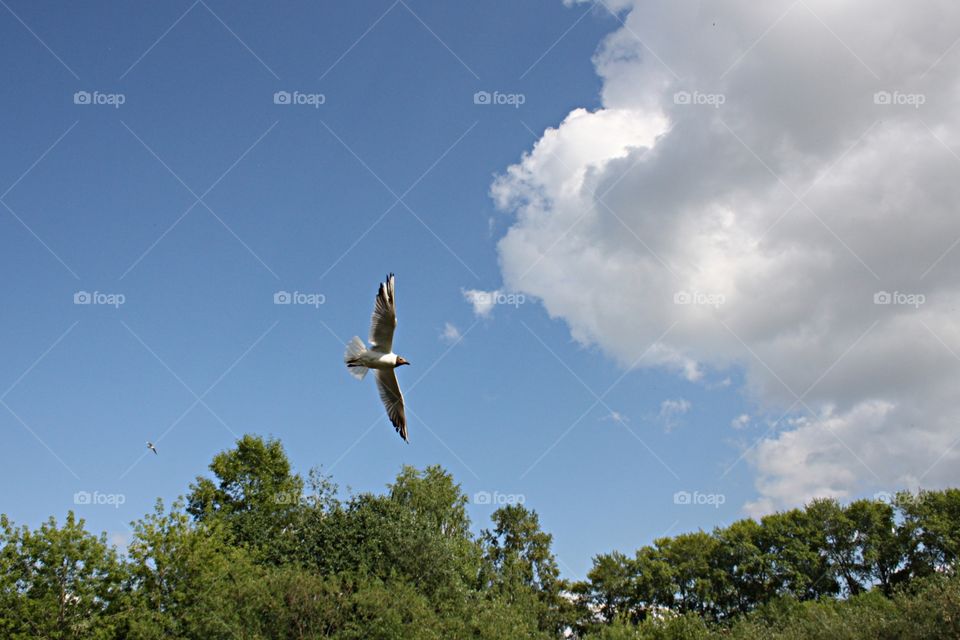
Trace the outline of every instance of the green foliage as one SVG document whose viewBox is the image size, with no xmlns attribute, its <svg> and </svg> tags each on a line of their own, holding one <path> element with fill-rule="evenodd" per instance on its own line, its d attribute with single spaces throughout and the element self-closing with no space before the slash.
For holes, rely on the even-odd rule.
<svg viewBox="0 0 960 640">
<path fill-rule="evenodd" d="M 637 625 L 623 618 L 618 618 L 583 637 L 589 640 L 835 640 L 943 640 L 960 638 L 960 577 L 939 577 L 920 581 L 910 590 L 896 592 L 891 599 L 878 589 L 845 599 L 798 600 L 791 596 L 775 598 L 745 616 L 739 617 L 727 625 L 708 624 L 703 618 L 694 614 L 650 616 Z"/>
<path fill-rule="evenodd" d="M 900 529 L 907 550 L 906 571 L 910 577 L 919 577 L 928 576 L 947 567 L 955 567 L 960 553 L 960 489 L 948 489 L 943 491 L 923 491 L 916 495 L 905 493 L 898 494 L 895 503 L 905 519 Z"/>
<path fill-rule="evenodd" d="M 880 590 L 869 591 L 845 600 L 828 599 L 802 602 L 789 598 L 775 600 L 723 630 L 722 637 L 740 640 L 762 638 L 772 640 L 832 640 L 838 638 L 853 640 L 898 640 L 943 639 L 960 637 L 960 580 L 955 576 L 947 578 L 941 576 L 927 581 L 919 581 L 912 589 L 898 592 L 890 599 Z"/>
<path fill-rule="evenodd" d="M 590 638 L 610 640 L 751 639 L 755 640 L 960 638 L 960 578 L 956 574 L 960 540 L 960 491 L 953 489 L 898 495 L 892 504 L 862 499 L 845 506 L 831 500 L 817 500 L 803 508 L 658 540 L 629 555 L 617 551 L 596 556 L 585 581 L 570 585 L 560 577 L 550 534 L 543 531 L 536 512 L 517 504 L 495 510 L 490 527 L 474 537 L 466 510 L 466 497 L 451 475 L 438 466 L 402 469 L 383 494 L 363 493 L 342 498 L 335 483 L 315 469 L 305 479 L 292 471 L 280 442 L 247 435 L 212 460 L 210 477 L 197 477 L 186 498 L 167 508 L 158 500 L 154 511 L 132 524 L 134 535 L 123 558 L 69 512 L 62 526 L 52 519 L 32 531 L 0 516 L 0 638 L 126 640 L 195 639 L 301 639 Z"/>
<path fill-rule="evenodd" d="M 62 640 L 77 638 L 113 638 L 125 599 L 122 587 L 126 568 L 119 562 L 116 552 L 107 546 L 105 536 L 95 537 L 84 531 L 84 520 L 78 520 L 69 512 L 62 528 L 52 518 L 35 531 L 30 531 L 27 527 L 17 528 L 4 516 L 0 517 L 0 637 L 16 640 L 41 637 Z"/>
<path fill-rule="evenodd" d="M 583 632 L 596 631 L 599 624 L 640 624 L 656 612 L 693 613 L 704 620 L 722 624 L 773 602 L 806 602 L 845 597 L 855 603 L 858 596 L 893 596 L 898 588 L 920 578 L 954 572 L 960 550 L 960 490 L 899 494 L 893 505 L 879 501 L 858 500 L 844 507 L 833 500 L 815 500 L 804 508 L 769 515 L 758 521 L 742 520 L 709 533 L 699 532 L 661 539 L 638 550 L 632 559 L 619 552 L 596 557 L 587 581 L 573 588 L 579 599 L 577 628 Z M 828 615 L 826 608 L 817 615 Z"/>
<path fill-rule="evenodd" d="M 554 633 L 562 631 L 573 608 L 560 594 L 565 585 L 560 579 L 558 566 L 550 548 L 553 536 L 541 530 L 538 515 L 520 504 L 501 507 L 494 512 L 492 519 L 495 525 L 492 530 L 484 530 L 481 535 L 483 558 L 478 587 L 517 605 L 536 618 L 539 630 Z"/>
<path fill-rule="evenodd" d="M 260 600 L 265 597 L 261 585 L 265 570 L 255 564 L 252 556 L 245 548 L 229 544 L 229 537 L 219 524 L 193 523 L 178 503 L 166 514 L 159 500 L 153 513 L 134 524 L 134 537 L 129 546 L 130 588 L 136 599 L 136 612 L 128 618 L 126 637 L 146 640 L 155 638 L 178 637 L 235 638 L 240 631 L 254 625 Z"/>
<path fill-rule="evenodd" d="M 217 480 L 200 477 L 190 487 L 187 512 L 200 522 L 215 522 L 222 525 L 234 543 L 248 547 L 277 563 L 293 550 L 294 539 L 287 535 L 296 521 L 303 496 L 303 479 L 291 472 L 290 464 L 279 441 L 244 435 L 237 443 L 236 448 L 216 455 L 209 467 Z"/>
</svg>

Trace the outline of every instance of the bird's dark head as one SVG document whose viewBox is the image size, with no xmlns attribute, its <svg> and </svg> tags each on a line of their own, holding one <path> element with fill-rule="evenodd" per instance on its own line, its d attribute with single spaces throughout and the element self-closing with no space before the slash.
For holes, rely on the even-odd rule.
<svg viewBox="0 0 960 640">
<path fill-rule="evenodd" d="M 396 363 L 395 367 L 398 367 L 404 365 L 410 365 L 411 363 L 403 358 L 404 357 L 397 356 Z"/>
</svg>

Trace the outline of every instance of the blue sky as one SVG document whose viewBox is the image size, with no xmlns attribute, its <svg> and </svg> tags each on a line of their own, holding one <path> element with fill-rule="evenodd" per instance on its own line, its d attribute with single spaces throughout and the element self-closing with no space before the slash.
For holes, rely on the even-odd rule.
<svg viewBox="0 0 960 640">
<path fill-rule="evenodd" d="M 574 340 L 563 313 L 549 314 L 534 294 L 478 317 L 462 292 L 503 287 L 499 241 L 514 222 L 511 212 L 498 210 L 490 196 L 492 182 L 574 109 L 600 110 L 602 82 L 592 60 L 605 36 L 624 26 L 611 12 L 553 1 L 460 3 L 392 2 L 266 4 L 213 0 L 127 5 L 119 3 L 47 4 L 5 0 L 0 11 L 2 146 L 0 157 L 0 261 L 2 268 L 0 399 L 2 512 L 31 525 L 74 508 L 95 529 L 123 541 L 130 521 L 149 511 L 156 497 L 172 500 L 238 435 L 250 432 L 281 439 L 297 471 L 320 465 L 346 490 L 381 490 L 403 465 L 441 464 L 453 473 L 467 494 L 519 495 L 539 513 L 567 576 L 584 576 L 593 554 L 614 549 L 629 551 L 660 536 L 731 522 L 756 495 L 755 468 L 740 456 L 762 431 L 732 430 L 730 420 L 751 410 L 742 367 L 733 361 L 705 367 L 696 379 L 664 366 L 628 371 L 600 340 Z M 408 398 L 411 444 L 403 444 L 386 421 L 371 380 L 357 383 L 341 363 L 344 342 L 355 334 L 365 338 L 377 282 L 389 271 L 396 272 L 399 321 L 395 349 L 414 364 L 398 376 Z M 277 290 L 322 295 L 320 306 L 273 304 Z M 123 494 L 123 505 L 75 505 L 74 493 Z M 523 105 L 474 104 L 477 91 L 522 95 Z M 720 504 L 674 504 L 677 490 L 722 495 Z M 73 303 L 77 291 L 123 296 L 123 305 Z M 275 92 L 323 95 L 323 104 L 274 104 Z M 475 528 L 486 526 L 494 505 L 470 504 Z M 79 91 L 107 104 L 75 104 Z M 156 441 L 160 456 L 147 454 L 145 440 Z M 449 322 L 462 339 L 443 338 Z M 670 417 L 665 401 L 682 408 Z"/>
</svg>

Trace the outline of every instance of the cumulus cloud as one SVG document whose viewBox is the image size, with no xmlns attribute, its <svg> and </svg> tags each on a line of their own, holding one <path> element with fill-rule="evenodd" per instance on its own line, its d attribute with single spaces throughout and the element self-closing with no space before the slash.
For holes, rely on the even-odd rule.
<svg viewBox="0 0 960 640">
<path fill-rule="evenodd" d="M 732 420 L 730 424 L 732 428 L 738 430 L 746 428 L 750 423 L 750 416 L 747 414 L 742 414 Z"/>
<path fill-rule="evenodd" d="M 453 324 L 449 322 L 446 322 L 440 336 L 441 340 L 450 344 L 458 342 L 462 337 L 461 331 Z"/>
<path fill-rule="evenodd" d="M 493 309 L 497 296 L 501 294 L 499 290 L 489 291 L 471 289 L 462 291 L 464 297 L 471 305 L 475 314 L 480 317 L 484 318 L 489 317 Z"/>
<path fill-rule="evenodd" d="M 623 365 L 664 366 L 691 380 L 701 380 L 705 371 L 743 370 L 745 395 L 772 427 L 744 457 L 756 473 L 757 499 L 747 506 L 752 513 L 797 504 L 817 495 L 847 497 L 880 486 L 939 486 L 960 481 L 955 390 L 960 384 L 960 211 L 960 50 L 955 44 L 960 4 L 946 0 L 802 0 L 678 2 L 625 0 L 615 3 L 625 24 L 605 39 L 593 60 L 603 81 L 601 110 L 576 109 L 495 180 L 490 191 L 497 205 L 515 216 L 498 245 L 504 288 L 539 299 L 551 316 L 565 321 L 576 341 L 597 346 Z"/>
<path fill-rule="evenodd" d="M 690 410 L 692 403 L 682 398 L 677 399 L 670 399 L 664 400 L 661 404 L 658 419 L 663 425 L 668 432 L 679 425 L 679 418 Z"/>
</svg>

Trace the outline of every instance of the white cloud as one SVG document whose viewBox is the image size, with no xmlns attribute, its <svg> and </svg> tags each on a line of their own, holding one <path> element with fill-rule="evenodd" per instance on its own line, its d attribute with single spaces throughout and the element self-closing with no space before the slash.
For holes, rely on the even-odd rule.
<svg viewBox="0 0 960 640">
<path fill-rule="evenodd" d="M 730 424 L 733 429 L 740 430 L 746 428 L 750 423 L 750 416 L 747 414 L 742 414 L 732 420 Z"/>
<path fill-rule="evenodd" d="M 666 367 L 691 380 L 702 380 L 705 371 L 743 368 L 746 396 L 775 427 L 745 458 L 755 471 L 758 497 L 749 507 L 752 512 L 800 503 L 816 495 L 848 496 L 874 488 L 918 484 L 934 486 L 960 482 L 955 390 L 960 384 L 960 247 L 952 249 L 960 234 L 960 49 L 953 48 L 960 4 L 943 0 L 907 4 L 894 0 L 719 1 L 708 3 L 623 0 L 625 27 L 610 34 L 594 58 L 603 82 L 601 110 L 576 109 L 494 182 L 491 191 L 497 205 L 515 217 L 498 246 L 504 289 L 540 299 L 550 316 L 563 319 L 578 342 L 598 346 L 626 367 L 654 345 L 639 364 Z M 925 295 L 924 305 L 873 304 L 879 291 Z"/>
<path fill-rule="evenodd" d="M 458 328 L 453 324 L 449 322 L 446 322 L 443 330 L 440 335 L 440 339 L 445 342 L 452 344 L 457 342 L 462 339 L 462 334 Z"/>
<path fill-rule="evenodd" d="M 679 425 L 679 418 L 688 412 L 692 406 L 690 402 L 682 398 L 677 399 L 668 399 L 663 401 L 660 406 L 660 410 L 658 416 L 659 421 L 663 424 L 665 429 L 669 431 Z"/>
<path fill-rule="evenodd" d="M 489 317 L 493 308 L 496 303 L 497 296 L 500 294 L 500 290 L 489 291 L 469 289 L 471 290 L 462 290 L 463 297 L 472 305 L 474 313 L 478 316 L 484 318 Z"/>
<path fill-rule="evenodd" d="M 600 419 L 607 421 L 611 421 L 622 424 L 629 422 L 629 418 L 620 412 L 612 410 L 607 414 Z"/>
</svg>

